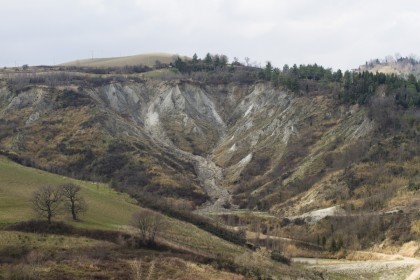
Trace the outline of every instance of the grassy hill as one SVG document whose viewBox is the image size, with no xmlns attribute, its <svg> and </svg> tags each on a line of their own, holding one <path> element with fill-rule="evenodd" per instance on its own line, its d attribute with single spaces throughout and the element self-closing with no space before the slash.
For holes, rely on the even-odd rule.
<svg viewBox="0 0 420 280">
<path fill-rule="evenodd" d="M 88 205 L 89 209 L 82 217 L 82 222 L 73 223 L 69 217 L 62 215 L 59 219 L 76 225 L 89 228 L 114 229 L 127 224 L 131 218 L 132 214 L 139 208 L 134 200 L 127 195 L 116 192 L 104 184 L 76 180 L 56 175 L 43 171 L 19 165 L 3 157 L 0 157 L 0 224 L 9 224 L 31 219 L 35 217 L 30 200 L 32 193 L 40 187 L 46 185 L 55 185 L 67 183 L 73 183 L 78 185 L 82 188 L 81 193 Z"/>
<path fill-rule="evenodd" d="M 167 217 L 163 217 L 165 226 L 157 240 L 162 247 L 158 251 L 143 248 L 135 249 L 128 240 L 120 242 L 111 238 L 95 238 L 92 232 L 113 230 L 129 236 L 135 233 L 128 225 L 133 213 L 141 208 L 128 195 L 116 192 L 104 184 L 76 180 L 36 169 L 20 165 L 0 155 L 0 230 L 0 255 L 0 279 L 16 278 L 29 279 L 55 279 L 64 275 L 70 279 L 113 279 L 117 278 L 148 279 L 171 276 L 172 279 L 244 279 L 239 274 L 255 273 L 280 274 L 290 275 L 306 273 L 294 271 L 294 269 L 270 260 L 269 255 L 252 251 L 219 238 L 191 224 Z M 6 230 L 7 226 L 36 218 L 31 207 L 30 199 L 32 192 L 45 185 L 56 185 L 70 182 L 81 186 L 81 192 L 89 207 L 79 222 L 74 222 L 66 215 L 59 216 L 56 220 L 91 232 L 88 237 L 78 234 L 62 235 L 39 233 L 30 233 Z"/>
<path fill-rule="evenodd" d="M 72 222 L 70 215 L 61 214 L 55 221 L 63 221 L 77 227 L 92 229 L 117 230 L 124 232 L 131 232 L 127 227 L 130 223 L 133 213 L 141 208 L 134 199 L 123 193 L 117 192 L 104 184 L 77 180 L 17 164 L 4 157 L 0 157 L 0 225 L 5 226 L 37 218 L 32 208 L 30 200 L 32 193 L 40 187 L 46 185 L 56 185 L 66 183 L 73 183 L 81 186 L 81 194 L 85 199 L 88 206 L 88 211 L 82 215 L 80 222 Z M 212 235 L 188 223 L 164 216 L 166 226 L 162 236 L 163 241 L 174 245 L 180 248 L 199 251 L 200 254 L 209 255 L 225 254 L 230 256 L 247 251 L 241 247 L 230 243 Z"/>
<path fill-rule="evenodd" d="M 103 68 L 110 67 L 121 67 L 128 66 L 143 65 L 153 67 L 156 61 L 166 64 L 168 64 L 174 61 L 174 56 L 178 56 L 176 54 L 162 53 L 150 53 L 146 54 L 142 54 L 138 55 L 117 57 L 105 58 L 98 58 L 78 60 L 73 61 L 60 64 L 60 66 L 66 66 L 89 67 Z M 181 56 L 184 60 L 187 57 Z"/>
<path fill-rule="evenodd" d="M 110 242 L 81 237 L 50 235 L 10 231 L 0 233 L 0 279 L 160 279 L 169 277 L 175 279 L 243 279 L 240 275 L 220 270 L 210 265 L 198 263 L 185 255 L 168 252 L 143 249 L 135 250 Z"/>
</svg>

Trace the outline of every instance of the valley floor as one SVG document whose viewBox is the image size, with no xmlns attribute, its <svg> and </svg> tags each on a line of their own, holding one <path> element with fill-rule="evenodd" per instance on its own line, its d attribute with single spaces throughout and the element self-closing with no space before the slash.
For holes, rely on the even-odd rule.
<svg viewBox="0 0 420 280">
<path fill-rule="evenodd" d="M 381 259 L 377 260 L 365 260 L 361 261 L 347 260 L 338 260 L 318 258 L 293 258 L 293 262 L 296 264 L 302 264 L 306 267 L 323 273 L 329 277 L 326 279 L 371 279 L 394 280 L 400 279 L 403 280 L 413 280 L 420 279 L 420 260 L 415 258 L 404 257 L 400 255 L 394 255 L 376 254 Z"/>
</svg>

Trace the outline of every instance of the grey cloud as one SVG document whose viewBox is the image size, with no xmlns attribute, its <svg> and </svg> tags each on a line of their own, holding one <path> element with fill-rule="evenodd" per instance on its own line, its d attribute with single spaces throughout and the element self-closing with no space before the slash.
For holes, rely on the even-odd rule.
<svg viewBox="0 0 420 280">
<path fill-rule="evenodd" d="M 329 67 L 347 69 L 356 67 L 367 59 L 381 57 L 398 52 L 404 55 L 418 52 L 420 40 L 416 35 L 420 27 L 420 3 L 414 0 L 398 1 L 326 0 L 322 1 L 300 0 L 293 1 L 255 0 L 124 0 L 117 1 L 105 0 L 38 0 L 16 0 L 12 1 L 0 0 L 0 30 L 3 36 L 0 46 L 0 65 L 13 66 L 16 60 L 18 64 L 49 64 L 90 57 L 93 51 L 96 56 L 116 56 L 158 51 L 163 51 L 191 55 L 195 52 L 203 57 L 206 52 L 227 54 L 231 59 L 235 56 L 243 60 L 246 56 L 263 64 L 268 60 L 280 67 L 284 64 L 317 63 Z"/>
</svg>

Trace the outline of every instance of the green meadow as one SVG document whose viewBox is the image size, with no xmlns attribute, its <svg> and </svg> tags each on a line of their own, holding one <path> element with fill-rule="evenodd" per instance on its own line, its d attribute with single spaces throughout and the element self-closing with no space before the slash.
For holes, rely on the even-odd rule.
<svg viewBox="0 0 420 280">
<path fill-rule="evenodd" d="M 88 205 L 88 211 L 82 214 L 79 222 L 73 222 L 68 213 L 61 213 L 55 220 L 63 221 L 79 227 L 103 229 L 115 229 L 128 224 L 133 213 L 140 208 L 136 205 L 136 201 L 125 194 L 119 193 L 110 188 L 105 184 L 76 180 L 32 168 L 22 166 L 3 157 L 0 157 L 0 224 L 5 225 L 32 219 L 37 218 L 32 208 L 31 199 L 32 193 L 42 186 L 47 185 L 59 185 L 65 183 L 73 183 L 81 186 L 81 193 Z"/>
</svg>

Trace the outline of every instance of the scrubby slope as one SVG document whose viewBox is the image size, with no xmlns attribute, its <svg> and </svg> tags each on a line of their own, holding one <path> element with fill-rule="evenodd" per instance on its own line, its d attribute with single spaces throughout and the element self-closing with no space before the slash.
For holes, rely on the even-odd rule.
<svg viewBox="0 0 420 280">
<path fill-rule="evenodd" d="M 246 279 L 261 275 L 294 279 L 299 276 L 309 279 L 319 279 L 316 274 L 305 271 L 299 271 L 273 261 L 267 254 L 262 254 L 228 242 L 200 229 L 189 223 L 163 216 L 164 227 L 158 234 L 157 240 L 160 245 L 159 250 L 136 248 L 132 240 L 124 238 L 116 238 L 116 234 L 122 236 L 136 236 L 135 231 L 128 225 L 132 214 L 140 208 L 127 194 L 118 193 L 103 184 L 75 180 L 32 168 L 24 167 L 0 156 L 0 223 L 4 228 L 11 225 L 15 228 L 21 228 L 18 223 L 35 218 L 29 200 L 32 192 L 40 186 L 51 184 L 74 183 L 82 187 L 82 193 L 90 209 L 75 223 L 64 214 L 54 218 L 84 229 L 68 231 L 59 230 L 63 235 L 48 234 L 48 229 L 43 227 L 40 234 L 35 233 L 40 230 L 35 227 L 31 229 L 34 233 L 0 230 L 0 279 L 18 278 L 33 279 L 56 279 L 64 275 L 70 279 L 89 279 L 93 278 L 112 279 L 116 278 L 133 279 L 140 277 L 169 277 L 173 279 Z"/>
<path fill-rule="evenodd" d="M 41 85 L 27 86 L 18 91 L 5 86 L 0 90 L 2 131 L 0 145 L 5 152 L 27 163 L 56 172 L 63 172 L 69 175 L 112 180 L 113 186 L 136 193 L 148 193 L 167 198 L 167 202 L 186 208 L 196 207 L 207 201 L 199 211 L 219 211 L 231 207 L 270 210 L 279 215 L 289 216 L 340 204 L 366 210 L 391 209 L 403 200 L 404 207 L 413 208 L 418 202 L 417 198 L 402 190 L 415 178 L 409 169 L 392 170 L 403 162 L 409 161 L 417 166 L 417 146 L 415 138 L 417 117 L 415 112 L 397 110 L 382 95 L 385 89 L 378 87 L 378 105 L 365 106 L 351 105 L 338 101 L 342 89 L 338 83 L 302 81 L 302 88 L 306 88 L 306 92 L 292 93 L 282 87 L 274 87 L 267 82 L 244 83 L 202 83 L 189 80 L 124 79 L 116 75 L 111 79 L 88 76 L 59 87 L 50 87 Z M 386 176 L 381 177 L 384 183 L 377 185 L 378 181 L 356 181 L 363 173 L 374 174 L 379 166 L 384 166 L 380 161 L 386 161 Z M 369 200 L 381 199 L 376 206 L 369 206 Z M 401 152 L 392 151 L 398 141 Z"/>
<path fill-rule="evenodd" d="M 369 92 L 371 103 L 363 105 L 353 105 L 349 102 L 343 102 L 343 95 L 358 95 L 342 87 L 345 82 L 300 80 L 301 91 L 293 92 L 281 86 L 274 86 L 269 82 L 201 82 L 190 79 L 141 79 L 137 77 L 114 74 L 106 76 L 79 73 L 77 77 L 71 77 L 58 87 L 29 81 L 25 86 L 16 87 L 19 76 L 4 83 L 0 91 L 1 123 L 0 146 L 5 153 L 27 163 L 59 173 L 108 181 L 115 187 L 134 193 L 146 193 L 166 198 L 165 202 L 186 209 L 215 212 L 238 207 L 270 211 L 282 216 L 293 216 L 317 209 L 340 205 L 365 211 L 390 210 L 397 206 L 413 210 L 419 202 L 409 191 L 417 189 L 416 175 L 410 166 L 418 166 L 418 114 L 415 108 L 408 110 L 398 107 L 389 95 L 393 87 L 384 84 L 376 87 L 376 92 Z M 373 176 L 383 167 L 387 167 L 381 176 Z M 365 81 L 360 73 L 358 82 Z"/>
</svg>

